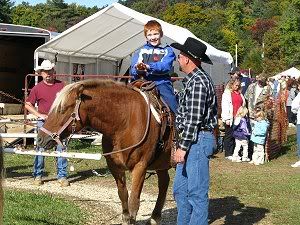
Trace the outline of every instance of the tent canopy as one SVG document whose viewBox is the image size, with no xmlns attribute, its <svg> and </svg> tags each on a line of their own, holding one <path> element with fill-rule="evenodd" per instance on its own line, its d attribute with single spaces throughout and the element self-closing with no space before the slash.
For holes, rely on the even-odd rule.
<svg viewBox="0 0 300 225">
<path fill-rule="evenodd" d="M 40 58 L 48 59 L 52 61 L 56 61 L 56 70 L 58 74 L 76 74 L 76 64 L 84 64 L 84 74 L 103 74 L 122 75 L 127 73 L 129 68 L 132 54 L 145 44 L 144 29 L 144 25 L 150 20 L 157 20 L 162 26 L 164 34 L 162 41 L 163 44 L 169 44 L 176 42 L 183 44 L 188 37 L 193 37 L 206 44 L 207 48 L 206 53 L 214 64 L 213 66 L 205 63 L 202 64 L 203 69 L 210 74 L 215 84 L 222 84 L 230 78 L 227 74 L 230 69 L 233 59 L 230 53 L 218 50 L 209 44 L 201 40 L 188 30 L 181 27 L 170 24 L 163 21 L 143 14 L 126 7 L 118 3 L 114 3 L 78 23 L 35 50 L 35 67 L 38 63 Z M 180 71 L 177 63 L 174 63 L 174 72 L 181 76 L 185 75 Z M 176 49 L 175 54 L 180 53 Z"/>
<path fill-rule="evenodd" d="M 300 70 L 296 69 L 298 68 L 293 67 L 289 69 L 273 76 L 274 79 L 280 79 L 282 75 L 283 76 L 288 76 L 298 79 L 300 76 Z"/>
<path fill-rule="evenodd" d="M 62 33 L 45 44 L 36 49 L 36 53 L 38 57 L 51 59 L 57 52 L 63 61 L 68 61 L 80 63 L 82 59 L 103 59 L 117 61 L 125 58 L 139 48 L 145 43 L 145 39 L 143 31 L 144 24 L 151 20 L 155 19 L 161 23 L 164 33 L 163 43 L 168 43 L 177 42 L 183 44 L 188 37 L 197 37 L 188 30 L 140 13 L 124 6 L 118 3 L 114 3 L 80 22 Z M 228 53 L 217 49 L 205 42 L 197 38 L 207 45 L 207 54 L 213 62 L 223 64 L 231 64 L 233 60 L 232 56 Z"/>
</svg>

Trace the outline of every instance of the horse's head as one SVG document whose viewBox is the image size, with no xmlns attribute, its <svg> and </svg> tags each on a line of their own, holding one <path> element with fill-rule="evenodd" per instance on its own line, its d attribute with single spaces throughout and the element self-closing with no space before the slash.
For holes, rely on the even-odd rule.
<svg viewBox="0 0 300 225">
<path fill-rule="evenodd" d="M 38 145 L 43 148 L 48 149 L 53 147 L 57 144 L 61 144 L 61 140 L 65 138 L 71 134 L 82 129 L 83 127 L 83 117 L 80 113 L 80 107 L 82 99 L 83 85 L 82 85 L 76 83 L 65 86 L 58 95 L 55 100 L 50 110 L 48 117 L 43 126 L 38 133 Z"/>
</svg>

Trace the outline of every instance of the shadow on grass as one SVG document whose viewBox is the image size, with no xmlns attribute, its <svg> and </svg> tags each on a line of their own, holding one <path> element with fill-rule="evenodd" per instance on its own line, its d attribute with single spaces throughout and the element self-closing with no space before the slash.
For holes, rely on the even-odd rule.
<svg viewBox="0 0 300 225">
<path fill-rule="evenodd" d="M 24 170 L 32 169 L 33 165 L 34 164 L 29 164 L 31 165 L 24 165 L 8 167 L 5 168 L 5 177 L 8 178 L 15 178 L 20 177 L 20 178 L 24 177 L 24 180 L 26 177 L 30 177 L 32 176 L 32 172 L 22 172 L 23 169 Z M 21 171 L 19 171 L 20 169 Z"/>
<path fill-rule="evenodd" d="M 210 199 L 209 212 L 209 224 L 235 225 L 252 225 L 259 222 L 265 217 L 269 210 L 264 208 L 250 207 L 246 206 L 238 200 L 238 198 L 234 196 L 229 196 L 222 198 Z M 168 209 L 163 211 L 161 224 L 176 224 L 177 212 L 177 208 Z M 137 225 L 141 225 L 146 224 L 147 220 L 139 221 L 138 220 Z"/>
<path fill-rule="evenodd" d="M 89 178 L 97 176 L 101 177 L 105 177 L 110 175 L 109 169 L 107 168 L 99 168 L 101 169 L 90 170 L 80 171 L 76 173 L 69 176 L 68 177 L 69 181 L 70 179 L 70 183 L 73 183 L 85 180 Z"/>
<path fill-rule="evenodd" d="M 268 212 L 269 214 L 269 210 L 265 208 L 249 207 L 240 202 L 237 197 L 233 196 L 229 196 L 227 197 L 214 199 L 210 199 L 209 214 L 209 222 L 212 223 L 217 220 L 224 218 L 224 225 L 251 225 L 256 223 L 263 219 Z"/>
</svg>

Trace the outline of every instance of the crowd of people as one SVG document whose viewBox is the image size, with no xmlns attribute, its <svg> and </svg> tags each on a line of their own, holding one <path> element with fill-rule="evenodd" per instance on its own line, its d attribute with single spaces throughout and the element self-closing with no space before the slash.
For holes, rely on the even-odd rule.
<svg viewBox="0 0 300 225">
<path fill-rule="evenodd" d="M 265 72 L 259 75 L 254 79 L 249 78 L 242 74 L 238 68 L 234 67 L 230 73 L 230 78 L 222 95 L 222 107 L 221 118 L 224 125 L 225 132 L 223 140 L 223 147 L 225 154 L 225 158 L 234 162 L 247 162 L 256 165 L 264 164 L 265 160 L 265 145 L 271 120 L 273 116 L 272 106 L 275 102 L 281 104 L 284 109 L 286 117 L 286 121 L 289 127 L 295 127 L 297 123 L 296 116 L 298 113 L 297 103 L 296 102 L 298 94 L 300 99 L 300 81 L 284 75 L 277 80 L 273 78 L 267 78 Z M 297 139 L 300 140 L 300 132 L 297 126 Z M 298 167 L 300 163 L 297 162 L 293 167 Z"/>
</svg>

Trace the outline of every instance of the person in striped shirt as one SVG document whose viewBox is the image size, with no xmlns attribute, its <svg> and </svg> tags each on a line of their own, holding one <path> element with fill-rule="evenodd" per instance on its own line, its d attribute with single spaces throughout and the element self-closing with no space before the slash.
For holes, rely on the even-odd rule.
<svg viewBox="0 0 300 225">
<path fill-rule="evenodd" d="M 205 54 L 207 46 L 201 42 L 193 38 L 187 38 L 184 44 L 174 43 L 170 46 L 181 51 L 177 58 L 181 71 L 188 75 L 183 80 L 184 89 L 179 93 L 179 102 L 178 113 L 176 117 L 176 124 L 179 134 L 178 147 L 174 155 L 174 160 L 177 164 L 176 169 L 176 173 L 174 181 L 173 192 L 178 211 L 177 222 L 178 225 L 186 225 L 191 224 L 204 225 L 208 225 L 208 205 L 209 175 L 209 160 L 216 146 L 216 140 L 213 132 L 217 124 L 217 97 L 211 77 L 202 69 L 201 62 L 212 64 L 208 56 Z"/>
</svg>

